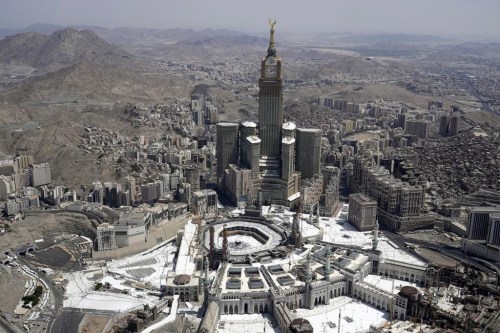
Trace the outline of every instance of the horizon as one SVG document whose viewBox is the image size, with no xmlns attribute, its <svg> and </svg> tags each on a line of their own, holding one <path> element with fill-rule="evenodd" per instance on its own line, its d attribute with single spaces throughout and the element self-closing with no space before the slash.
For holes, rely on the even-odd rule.
<svg viewBox="0 0 500 333">
<path fill-rule="evenodd" d="M 41 22 L 37 22 L 26 26 L 18 27 L 10 27 L 0 26 L 0 30 L 12 30 L 13 34 L 32 32 L 43 34 L 50 34 L 54 31 L 70 28 L 78 30 L 84 30 L 103 29 L 107 30 L 130 29 L 160 31 L 178 30 L 195 31 L 201 32 L 209 30 L 218 31 L 225 31 L 235 33 L 241 33 L 242 36 L 245 35 L 261 37 L 265 37 L 269 34 L 268 30 L 253 31 L 240 29 L 234 29 L 222 27 L 202 27 L 198 28 L 178 27 L 161 28 L 134 26 L 123 26 L 109 27 L 96 25 L 78 24 L 72 24 L 64 25 L 53 23 Z M 500 36 L 490 35 L 460 34 L 462 35 L 452 34 L 427 33 L 405 32 L 388 32 L 366 31 L 311 31 L 303 32 L 297 31 L 281 30 L 277 28 L 279 34 L 286 35 L 297 36 L 301 35 L 306 36 L 328 34 L 339 37 L 348 36 L 403 36 L 426 37 L 433 37 L 451 41 L 464 42 L 469 41 L 500 42 Z M 35 31 L 37 26 L 41 28 L 45 25 L 49 31 Z M 8 35 L 3 35 L 1 39 Z"/>
<path fill-rule="evenodd" d="M 473 4 L 466 0 L 440 0 L 432 2 L 428 0 L 417 3 L 403 3 L 398 0 L 383 0 L 373 3 L 368 0 L 360 0 L 353 4 L 343 0 L 324 3 L 320 0 L 311 0 L 309 4 L 297 3 L 290 4 L 283 0 L 277 0 L 264 6 L 260 2 L 248 3 L 234 3 L 230 0 L 216 0 L 204 6 L 194 6 L 190 2 L 184 3 L 174 0 L 145 0 L 140 3 L 132 0 L 109 0 L 103 4 L 97 0 L 90 0 L 83 2 L 73 1 L 47 0 L 42 3 L 30 0 L 22 0 L 14 2 L 7 0 L 0 0 L 1 11 L 0 19 L 3 29 L 21 30 L 33 25 L 40 24 L 63 26 L 80 26 L 113 29 L 125 27 L 133 28 L 166 30 L 171 29 L 190 29 L 195 30 L 218 29 L 257 34 L 267 32 L 268 19 L 272 17 L 277 19 L 277 29 L 285 33 L 296 34 L 342 33 L 371 35 L 376 34 L 386 34 L 427 35 L 450 38 L 500 38 L 500 25 L 495 14 L 500 12 L 500 3 L 493 0 L 481 0 L 479 4 Z M 25 9 L 29 3 L 29 10 Z M 244 17 L 238 13 L 245 13 Z"/>
</svg>

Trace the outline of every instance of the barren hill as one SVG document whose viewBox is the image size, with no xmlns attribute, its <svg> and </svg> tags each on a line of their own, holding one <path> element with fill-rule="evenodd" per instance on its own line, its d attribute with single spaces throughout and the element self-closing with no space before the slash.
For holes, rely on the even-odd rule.
<svg viewBox="0 0 500 333">
<path fill-rule="evenodd" d="M 116 68 L 110 68 L 91 63 L 81 62 L 62 69 L 58 71 L 27 79 L 11 86 L 5 91 L 0 94 L 0 101 L 15 103 L 50 103 L 75 102 L 82 103 L 128 101 L 134 102 L 141 101 L 147 102 L 160 101 L 172 96 L 185 96 L 189 91 L 187 82 L 169 74 L 150 75 Z"/>
<path fill-rule="evenodd" d="M 232 55 L 236 56 L 244 54 L 246 55 L 254 53 L 261 55 L 263 44 L 265 48 L 269 41 L 263 38 L 247 35 L 230 35 L 208 36 L 203 35 L 201 36 L 194 36 L 170 45 L 161 48 L 162 53 L 168 58 L 175 58 L 177 59 L 187 57 L 195 58 L 200 57 L 206 58 L 207 57 L 222 55 Z"/>
<path fill-rule="evenodd" d="M 21 33 L 13 36 L 9 36 L 1 40 L 0 41 L 0 62 L 20 64 L 33 66 L 37 61 L 37 58 L 39 51 L 48 40 L 49 36 L 44 35 L 32 32 L 25 33 Z"/>
<path fill-rule="evenodd" d="M 107 42 L 97 36 L 93 31 L 87 30 L 83 30 L 79 31 L 72 28 L 65 29 L 56 31 L 49 35 L 30 32 L 17 34 L 0 40 L 0 62 L 22 65 L 27 65 L 36 68 L 43 68 L 50 65 L 53 68 L 69 66 L 79 62 L 92 62 L 103 66 L 116 67 L 122 67 L 143 65 L 144 60 L 137 59 L 132 55 L 122 49 Z"/>
</svg>

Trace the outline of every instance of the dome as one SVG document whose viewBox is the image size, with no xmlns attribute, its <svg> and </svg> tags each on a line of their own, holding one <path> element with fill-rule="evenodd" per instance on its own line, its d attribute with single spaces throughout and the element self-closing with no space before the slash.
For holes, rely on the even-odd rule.
<svg viewBox="0 0 500 333">
<path fill-rule="evenodd" d="M 296 318 L 291 322 L 290 327 L 290 331 L 296 333 L 311 333 L 313 332 L 313 328 L 311 324 L 310 324 L 308 320 L 301 318 Z"/>
<path fill-rule="evenodd" d="M 174 281 L 174 283 L 177 285 L 185 285 L 189 283 L 191 278 L 191 276 L 186 274 L 182 274 L 175 276 Z"/>
<path fill-rule="evenodd" d="M 419 297 L 419 293 L 418 289 L 412 286 L 403 286 L 400 291 L 399 294 L 401 296 L 411 301 L 418 301 Z"/>
</svg>

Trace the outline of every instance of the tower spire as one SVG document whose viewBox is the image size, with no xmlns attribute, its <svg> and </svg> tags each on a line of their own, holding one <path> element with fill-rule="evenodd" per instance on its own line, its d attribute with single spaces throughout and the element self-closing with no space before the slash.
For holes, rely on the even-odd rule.
<svg viewBox="0 0 500 333">
<path fill-rule="evenodd" d="M 268 57 L 272 57 L 276 56 L 276 49 L 274 39 L 274 34 L 275 30 L 274 27 L 276 24 L 276 20 L 269 19 L 270 31 L 270 38 L 268 52 Z"/>
</svg>

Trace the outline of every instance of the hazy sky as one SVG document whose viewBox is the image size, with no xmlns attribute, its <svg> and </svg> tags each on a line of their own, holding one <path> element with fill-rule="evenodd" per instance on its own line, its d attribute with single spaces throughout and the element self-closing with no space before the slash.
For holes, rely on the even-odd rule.
<svg viewBox="0 0 500 333">
<path fill-rule="evenodd" d="M 0 0 L 0 28 L 21 28 L 36 23 L 50 23 L 64 25 L 94 25 L 108 27 L 130 26 L 152 28 L 223 28 L 255 32 L 267 30 L 267 20 L 271 17 L 278 19 L 277 29 L 294 32 L 372 32 L 456 35 L 462 34 L 500 37 L 500 0 L 269 0 L 265 1 L 257 0 Z"/>
</svg>

